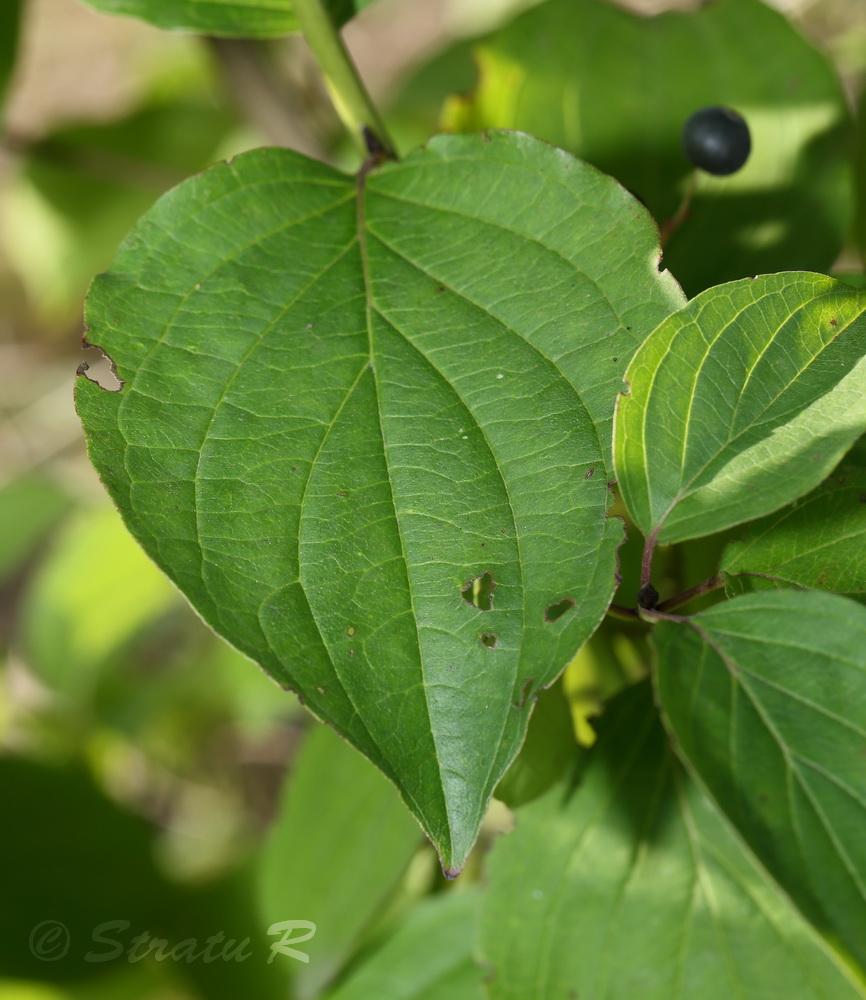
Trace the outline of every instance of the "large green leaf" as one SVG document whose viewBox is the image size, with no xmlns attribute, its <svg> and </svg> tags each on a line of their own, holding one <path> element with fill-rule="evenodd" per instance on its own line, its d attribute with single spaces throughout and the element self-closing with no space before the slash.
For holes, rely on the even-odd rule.
<svg viewBox="0 0 866 1000">
<path fill-rule="evenodd" d="M 161 28 L 187 30 L 223 37 L 266 38 L 279 36 L 299 29 L 291 0 L 81 0 L 87 5 L 102 12 L 137 17 Z M 347 22 L 360 10 L 367 6 L 373 0 L 326 0 L 326 4 L 338 26 Z"/>
<path fill-rule="evenodd" d="M 615 699 L 601 723 L 599 743 L 587 754 L 576 789 L 558 789 L 517 814 L 516 831 L 499 839 L 490 856 L 481 913 L 481 960 L 490 967 L 490 1000 L 550 1000 L 573 997 L 601 1000 L 693 998 L 708 1000 L 789 998 L 793 1000 L 851 1000 L 863 996 L 828 955 L 828 950 L 765 877 L 672 755 L 645 683 Z"/>
<path fill-rule="evenodd" d="M 736 107 L 748 120 L 754 141 L 751 157 L 740 173 L 722 179 L 701 173 L 689 215 L 665 248 L 665 263 L 690 294 L 725 280 L 785 269 L 828 270 L 838 255 L 850 224 L 852 200 L 849 154 L 851 123 L 845 98 L 830 60 L 799 36 L 787 18 L 756 0 L 717 0 L 646 19 L 603 0 L 549 0 L 534 7 L 478 47 L 479 85 L 472 97 L 454 99 L 445 111 L 446 126 L 464 131 L 493 126 L 523 129 L 571 151 L 616 177 L 642 198 L 659 221 L 673 217 L 692 171 L 681 147 L 681 129 L 690 114 L 701 107 L 720 104 Z"/>
<path fill-rule="evenodd" d="M 447 870 L 458 870 L 472 845 L 489 796 L 519 747 L 536 690 L 550 684 L 597 625 L 612 594 L 621 525 L 605 518 L 612 409 L 625 361 L 651 328 L 683 302 L 678 285 L 657 270 L 655 231 L 645 211 L 608 177 L 529 136 L 498 133 L 438 138 L 407 159 L 353 179 L 285 150 L 256 150 L 187 182 L 159 202 L 126 241 L 111 272 L 95 281 L 88 307 L 89 336 L 111 356 L 127 385 L 115 394 L 79 378 L 77 398 L 94 462 L 134 534 L 212 626 L 334 725 L 393 780 L 439 850 Z"/>
<path fill-rule="evenodd" d="M 619 486 L 630 514 L 646 536 L 665 543 L 712 534 L 776 510 L 812 489 L 829 474 L 866 425 L 866 295 L 824 276 L 791 272 L 743 280 L 708 290 L 661 324 L 636 354 L 626 374 L 627 387 L 618 400 L 615 428 L 615 458 Z"/>
<path fill-rule="evenodd" d="M 311 962 L 292 968 L 298 1000 L 318 996 L 348 959 L 362 936 L 378 917 L 423 839 L 417 824 L 406 811 L 392 785 L 328 727 L 320 726 L 310 733 L 290 775 L 286 793 L 258 867 L 259 906 L 266 927 L 295 915 L 315 923 L 318 931 L 303 947 Z"/>
<path fill-rule="evenodd" d="M 866 769 L 866 608 L 843 597 L 818 592 L 778 591 L 743 595 L 680 623 L 661 623 L 656 630 L 658 696 L 681 751 L 758 857 L 815 925 L 844 946 L 866 967 Z"/>
<path fill-rule="evenodd" d="M 866 599 L 866 468 L 842 465 L 819 487 L 795 503 L 750 525 L 744 537 L 728 543 L 719 569 L 730 575 L 756 575 L 780 582 L 841 593 L 862 600 Z"/>
</svg>

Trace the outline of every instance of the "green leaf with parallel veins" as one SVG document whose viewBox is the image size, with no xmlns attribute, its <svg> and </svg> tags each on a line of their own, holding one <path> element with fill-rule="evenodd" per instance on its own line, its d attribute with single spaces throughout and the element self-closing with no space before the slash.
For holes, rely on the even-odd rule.
<svg viewBox="0 0 866 1000">
<path fill-rule="evenodd" d="M 839 942 L 866 968 L 866 766 L 866 608 L 843 597 L 812 591 L 770 591 L 740 596 L 679 623 L 661 623 L 653 633 L 658 657 L 656 676 L 658 698 L 682 753 L 763 864 L 816 927 Z"/>
<path fill-rule="evenodd" d="M 551 1000 L 557 998 L 668 1000 L 677 997 L 717 1000 L 789 997 L 799 1000 L 853 1000 L 865 996 L 848 979 L 813 932 L 769 882 L 672 755 L 646 683 L 613 700 L 599 726 L 600 740 L 585 757 L 577 787 L 557 790 L 517 813 L 515 831 L 498 839 L 489 858 L 481 912 L 481 961 L 490 967 L 490 1000 Z"/>
<path fill-rule="evenodd" d="M 262 38 L 276 37 L 299 29 L 291 0 L 81 0 L 88 6 L 105 13 L 136 17 L 164 29 L 188 30 L 223 37 Z M 374 0 L 326 0 L 325 4 L 338 26 L 345 24 L 360 10 L 369 5 Z"/>
<path fill-rule="evenodd" d="M 397 929 L 378 950 L 360 960 L 347 977 L 334 991 L 326 994 L 323 1000 L 466 1000 L 483 1000 L 482 979 L 486 973 L 475 965 L 472 954 L 475 932 L 475 922 L 478 899 L 475 890 L 441 893 L 423 901 L 405 916 Z"/>
<path fill-rule="evenodd" d="M 626 359 L 651 328 L 683 302 L 678 286 L 656 269 L 656 233 L 644 210 L 611 179 L 527 135 L 440 136 L 409 158 L 354 179 L 286 150 L 257 150 L 191 179 L 158 202 L 126 241 L 111 271 L 95 281 L 88 307 L 89 336 L 109 354 L 127 385 L 115 394 L 79 378 L 77 400 L 94 462 L 134 534 L 213 627 L 332 724 L 394 781 L 452 871 L 461 868 L 494 787 L 519 748 L 536 691 L 551 683 L 598 624 L 612 593 L 621 525 L 607 519 L 607 459 L 613 405 Z"/>
<path fill-rule="evenodd" d="M 866 599 L 866 469 L 842 465 L 819 487 L 792 505 L 749 525 L 745 538 L 728 543 L 719 569 L 731 576 L 757 574 L 788 584 L 831 591 L 860 600 Z"/>
<path fill-rule="evenodd" d="M 292 969 L 295 996 L 300 1000 L 319 996 L 349 959 L 360 939 L 381 913 L 423 840 L 418 825 L 404 808 L 394 788 L 353 749 L 326 726 L 318 726 L 309 733 L 291 771 L 278 815 L 260 858 L 257 876 L 260 910 L 265 928 L 297 914 L 317 925 L 318 931 L 303 947 L 311 960 Z"/>
<path fill-rule="evenodd" d="M 866 427 L 866 296 L 825 276 L 796 272 L 734 282 L 705 291 L 661 324 L 636 354 L 626 374 L 627 388 L 617 402 L 614 449 L 618 483 L 629 512 L 645 535 L 665 544 L 714 533 L 776 510 L 820 484 Z"/>
<path fill-rule="evenodd" d="M 748 119 L 753 150 L 746 165 L 734 175 L 719 178 L 700 172 L 688 217 L 673 233 L 665 249 L 665 263 L 690 295 L 723 281 L 786 269 L 827 270 L 836 259 L 848 232 L 853 207 L 850 151 L 853 131 L 846 99 L 831 60 L 799 35 L 787 17 L 757 0 L 718 0 L 648 18 L 636 15 L 607 0 L 552 0 L 534 6 L 476 48 L 480 85 L 469 98 L 456 97 L 445 107 L 444 124 L 450 130 L 472 131 L 484 127 L 519 128 L 567 149 L 620 180 L 644 201 L 659 223 L 674 216 L 694 170 L 682 151 L 681 132 L 686 119 L 700 107 L 731 105 Z"/>
</svg>

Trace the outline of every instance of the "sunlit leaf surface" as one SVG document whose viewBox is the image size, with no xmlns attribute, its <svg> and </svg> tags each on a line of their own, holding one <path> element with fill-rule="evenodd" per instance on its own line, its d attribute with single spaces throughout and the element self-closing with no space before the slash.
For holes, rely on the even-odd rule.
<svg viewBox="0 0 866 1000">
<path fill-rule="evenodd" d="M 626 374 L 626 390 L 618 400 L 615 430 L 615 457 L 619 485 L 630 513 L 645 535 L 667 543 L 711 534 L 774 511 L 819 485 L 866 427 L 866 295 L 824 276 L 797 272 L 729 283 L 704 292 L 663 323 L 637 353 Z"/>
<path fill-rule="evenodd" d="M 126 241 L 110 273 L 96 280 L 88 309 L 89 338 L 112 358 L 125 385 L 116 393 L 79 378 L 78 406 L 89 437 L 90 455 L 134 534 L 212 626 L 329 721 L 392 779 L 438 848 L 448 871 L 458 870 L 474 840 L 488 797 L 519 747 L 536 691 L 550 684 L 597 625 L 612 594 L 621 523 L 607 518 L 611 417 L 625 364 L 642 338 L 683 301 L 677 284 L 657 269 L 656 233 L 646 213 L 619 185 L 558 150 L 518 133 L 441 137 L 404 161 L 352 178 L 285 150 L 255 151 L 188 181 L 161 200 Z"/>
</svg>

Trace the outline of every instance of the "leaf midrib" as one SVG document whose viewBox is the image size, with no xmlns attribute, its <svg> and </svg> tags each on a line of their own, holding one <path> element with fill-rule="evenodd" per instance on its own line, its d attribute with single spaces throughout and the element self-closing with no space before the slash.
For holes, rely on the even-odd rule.
<svg viewBox="0 0 866 1000">
<path fill-rule="evenodd" d="M 417 654 L 421 673 L 421 683 L 429 732 L 432 739 L 439 779 L 436 791 L 439 802 L 446 819 L 446 830 L 449 841 L 448 850 L 444 850 L 444 845 L 436 845 L 443 860 L 452 860 L 454 831 L 456 827 L 452 814 L 452 806 L 446 794 L 442 760 L 437 734 L 433 726 L 428 690 L 427 667 L 420 638 L 414 592 L 410 582 L 409 569 L 400 518 L 397 511 L 390 475 L 387 480 L 387 487 L 402 559 L 404 575 L 412 616 Z M 356 180 L 356 220 L 357 238 L 365 291 L 365 312 L 369 354 L 368 365 L 373 374 L 379 432 L 385 461 L 388 465 L 388 450 L 380 401 L 381 395 L 374 355 L 372 311 L 373 307 L 372 285 L 366 239 L 366 205 L 365 201 L 366 169 L 361 169 Z"/>
</svg>

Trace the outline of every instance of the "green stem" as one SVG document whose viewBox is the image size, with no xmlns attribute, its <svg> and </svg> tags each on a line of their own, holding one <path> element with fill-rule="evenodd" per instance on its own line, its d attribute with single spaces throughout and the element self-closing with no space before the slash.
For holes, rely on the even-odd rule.
<svg viewBox="0 0 866 1000">
<path fill-rule="evenodd" d="M 683 623 L 689 621 L 688 617 L 675 615 L 669 613 L 665 613 L 655 609 L 639 609 L 639 615 L 642 620 L 647 621 L 653 621 L 662 620 L 673 621 Z"/>
<path fill-rule="evenodd" d="M 364 154 L 394 158 L 394 148 L 386 129 L 362 82 L 325 5 L 323 0 L 294 0 L 294 10 L 302 31 L 322 71 L 330 96 L 341 119 L 363 149 Z"/>
</svg>

